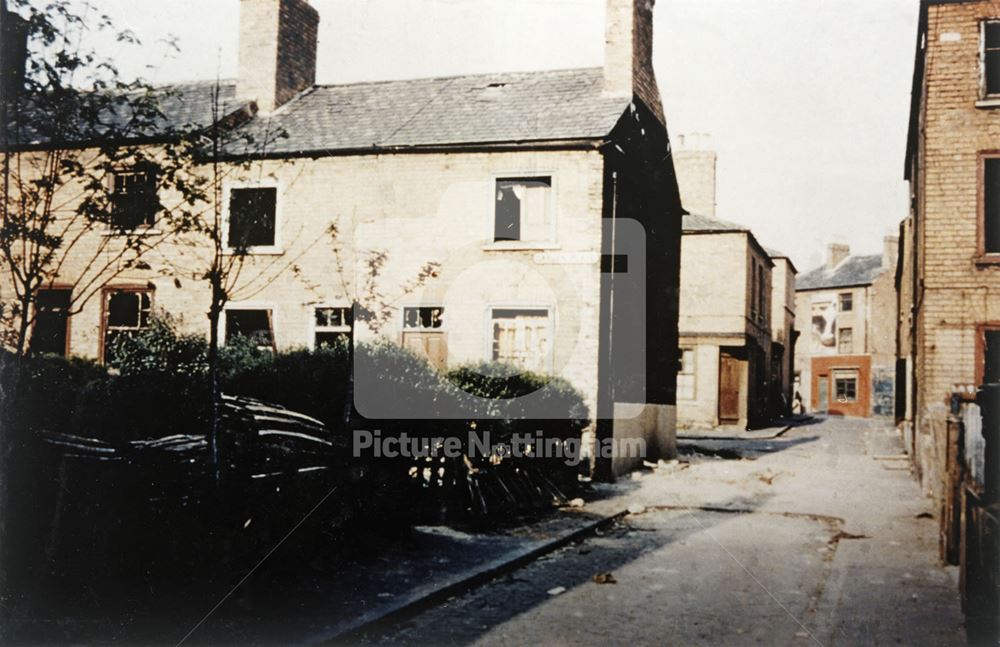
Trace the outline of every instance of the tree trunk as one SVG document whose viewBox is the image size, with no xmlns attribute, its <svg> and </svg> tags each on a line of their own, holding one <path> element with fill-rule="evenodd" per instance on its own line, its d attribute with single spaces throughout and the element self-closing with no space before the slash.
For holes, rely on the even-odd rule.
<svg viewBox="0 0 1000 647">
<path fill-rule="evenodd" d="M 220 480 L 220 466 L 218 444 L 218 438 L 220 429 L 221 405 L 221 391 L 219 377 L 219 338 L 218 329 L 221 312 L 217 296 L 218 292 L 217 287 L 213 285 L 213 302 L 210 308 L 209 316 L 210 322 L 210 340 L 208 354 L 208 363 L 211 405 L 211 418 L 208 439 L 208 447 L 210 466 L 213 482 L 218 484 Z"/>
</svg>

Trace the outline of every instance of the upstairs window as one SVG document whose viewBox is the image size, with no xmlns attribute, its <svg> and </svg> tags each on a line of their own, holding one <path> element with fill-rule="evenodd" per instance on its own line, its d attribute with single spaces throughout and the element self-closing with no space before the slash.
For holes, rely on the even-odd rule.
<svg viewBox="0 0 1000 647">
<path fill-rule="evenodd" d="M 350 341 L 353 323 L 353 311 L 351 307 L 320 307 L 315 309 L 315 319 L 314 348 L 320 348 L 326 346 L 332 346 Z"/>
<path fill-rule="evenodd" d="M 272 315 L 271 311 L 267 309 L 245 309 L 241 308 L 225 310 L 225 340 L 227 344 L 232 342 L 236 337 L 241 336 L 249 340 L 260 350 L 275 350 Z"/>
<path fill-rule="evenodd" d="M 849 292 L 839 294 L 839 308 L 840 312 L 849 312 L 853 311 L 853 294 Z"/>
<path fill-rule="evenodd" d="M 990 254 L 1000 254 L 1000 157 L 985 157 L 983 163 L 982 210 L 982 231 L 983 253 Z"/>
<path fill-rule="evenodd" d="M 115 230 L 129 231 L 142 227 L 153 227 L 159 206 L 156 188 L 156 175 L 151 169 L 133 169 L 114 172 L 112 179 L 111 210 L 111 228 Z"/>
<path fill-rule="evenodd" d="M 839 329 L 838 342 L 838 352 L 841 354 L 851 354 L 854 352 L 853 341 L 853 329 L 848 327 Z"/>
<path fill-rule="evenodd" d="M 981 58 L 982 92 L 984 97 L 991 97 L 1000 96 L 1000 20 L 990 20 L 982 22 L 982 42 Z"/>
<path fill-rule="evenodd" d="M 496 179 L 495 196 L 494 241 L 526 241 L 533 242 L 552 240 L 552 212 L 551 177 L 525 177 Z"/>
<path fill-rule="evenodd" d="M 256 187 L 252 188 L 235 188 L 230 191 L 227 244 L 231 249 L 246 250 L 255 247 L 273 247 L 276 243 L 276 206 L 277 190 L 273 187 Z"/>
</svg>

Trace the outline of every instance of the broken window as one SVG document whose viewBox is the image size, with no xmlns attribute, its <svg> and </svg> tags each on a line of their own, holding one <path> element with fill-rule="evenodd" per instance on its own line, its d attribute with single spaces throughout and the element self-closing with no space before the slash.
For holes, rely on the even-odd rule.
<svg viewBox="0 0 1000 647">
<path fill-rule="evenodd" d="M 839 330 L 838 341 L 838 352 L 841 354 L 853 354 L 853 329 L 846 327 Z"/>
<path fill-rule="evenodd" d="M 494 241 L 546 241 L 552 238 L 551 190 L 551 177 L 528 177 L 496 179 Z"/>
<path fill-rule="evenodd" d="M 113 187 L 111 198 L 111 227 L 116 230 L 131 230 L 141 227 L 152 227 L 155 223 L 155 217 L 159 207 L 156 188 L 156 177 L 154 171 L 147 169 L 134 169 L 126 171 L 115 171 L 112 177 Z"/>
<path fill-rule="evenodd" d="M 261 350 L 275 350 L 271 310 L 265 309 L 228 309 L 225 313 L 225 339 L 227 344 L 239 337 L 243 337 L 247 339 Z"/>
<path fill-rule="evenodd" d="M 442 329 L 444 321 L 444 308 L 436 307 L 405 307 L 403 314 L 403 331 L 402 338 L 404 347 L 424 357 L 437 368 L 443 370 L 447 363 L 447 349 L 446 336 Z"/>
<path fill-rule="evenodd" d="M 228 232 L 227 241 L 229 247 L 242 250 L 254 247 L 267 247 L 276 245 L 276 201 L 277 191 L 274 187 L 234 188 L 230 191 Z"/>
<path fill-rule="evenodd" d="M 35 308 L 35 315 L 30 344 L 31 352 L 36 353 L 50 353 L 64 356 L 68 354 L 69 330 L 69 312 L 71 304 L 71 289 L 48 289 L 39 291 L 36 297 Z"/>
<path fill-rule="evenodd" d="M 493 309 L 492 314 L 493 329 L 492 360 L 500 362 L 509 363 L 530 371 L 543 373 L 548 371 L 552 351 L 550 322 L 548 309 Z"/>
<path fill-rule="evenodd" d="M 853 310 L 853 294 L 850 292 L 846 292 L 839 295 L 839 306 L 840 312 L 849 312 Z"/>
<path fill-rule="evenodd" d="M 996 157 L 984 158 L 983 180 L 985 184 L 982 188 L 983 198 L 983 235 L 984 253 L 1000 253 L 1000 158 Z"/>
<path fill-rule="evenodd" d="M 981 62 L 982 86 L 984 96 L 991 96 L 1000 95 L 1000 21 L 990 20 L 983 23 Z"/>
<path fill-rule="evenodd" d="M 694 349 L 681 349 L 681 359 L 680 366 L 677 378 L 677 396 L 679 399 L 692 400 L 695 398 L 695 382 Z"/>
<path fill-rule="evenodd" d="M 119 338 L 133 335 L 149 326 L 152 304 L 152 291 L 145 289 L 118 289 L 105 292 L 103 346 L 105 363 L 113 359 L 113 354 Z"/>
<path fill-rule="evenodd" d="M 835 393 L 837 401 L 841 403 L 851 403 L 857 401 L 857 377 L 856 373 L 845 373 L 841 374 L 835 373 L 834 377 Z"/>
<path fill-rule="evenodd" d="M 353 310 L 349 307 L 320 307 L 315 309 L 314 349 L 326 346 L 331 346 L 350 342 L 353 322 Z"/>
</svg>

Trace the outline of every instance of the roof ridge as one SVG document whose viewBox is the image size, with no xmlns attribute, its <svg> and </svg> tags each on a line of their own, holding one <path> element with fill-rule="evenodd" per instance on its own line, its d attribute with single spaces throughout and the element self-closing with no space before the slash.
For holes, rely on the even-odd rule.
<svg viewBox="0 0 1000 647">
<path fill-rule="evenodd" d="M 594 65 L 590 67 L 564 68 L 541 70 L 502 71 L 458 74 L 437 76 L 359 81 L 343 83 L 333 83 L 315 84 L 313 88 L 335 88 L 355 86 L 376 85 L 422 81 L 445 81 L 454 79 L 520 75 L 539 75 L 546 74 L 591 71 L 598 71 L 603 69 Z"/>
</svg>

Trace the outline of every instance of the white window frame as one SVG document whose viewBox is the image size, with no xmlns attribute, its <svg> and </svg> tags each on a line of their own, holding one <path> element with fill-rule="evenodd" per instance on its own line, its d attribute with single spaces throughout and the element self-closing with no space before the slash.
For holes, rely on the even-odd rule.
<svg viewBox="0 0 1000 647">
<path fill-rule="evenodd" d="M 493 362 L 493 311 L 498 310 L 545 310 L 547 313 L 550 349 L 545 362 L 545 373 L 551 375 L 554 371 L 556 348 L 556 338 L 555 334 L 558 329 L 557 313 L 555 305 L 547 304 L 516 302 L 502 302 L 488 304 L 485 313 L 484 358 L 486 362 Z"/>
<path fill-rule="evenodd" d="M 222 201 L 222 232 L 223 250 L 225 254 L 233 254 L 237 251 L 228 245 L 230 217 L 230 200 L 232 191 L 240 189 L 275 188 L 275 207 L 274 244 L 265 246 L 251 246 L 247 248 L 247 255 L 280 255 L 284 253 L 282 243 L 283 217 L 282 213 L 283 193 L 281 183 L 271 178 L 265 178 L 260 180 L 246 181 L 227 181 L 223 182 Z"/>
<path fill-rule="evenodd" d="M 676 375 L 690 375 L 692 383 L 691 388 L 691 393 L 690 397 L 681 397 L 679 384 L 677 388 L 677 398 L 686 401 L 693 401 L 697 399 L 697 356 L 696 347 L 680 347 L 681 358 L 679 358 L 681 365 Z M 691 373 L 683 373 L 683 353 L 688 350 L 691 354 Z"/>
<path fill-rule="evenodd" d="M 558 224 L 559 220 L 557 195 L 558 187 L 557 173 L 547 170 L 530 170 L 520 169 L 506 172 L 494 172 L 490 177 L 489 201 L 485 226 L 483 249 L 487 251 L 518 250 L 552 250 L 560 248 L 558 235 L 559 231 Z M 549 240 L 533 240 L 499 241 L 494 240 L 496 213 L 496 187 L 498 181 L 514 178 L 541 178 L 546 176 L 550 180 L 548 208 L 551 219 Z"/>
<path fill-rule="evenodd" d="M 277 353 L 279 346 L 277 336 L 277 331 L 279 327 L 278 309 L 273 302 L 243 301 L 228 303 L 224 308 L 219 319 L 217 332 L 221 347 L 226 345 L 226 328 L 228 312 L 235 310 L 266 310 L 270 312 L 271 331 L 273 348 L 269 349 Z M 257 348 L 264 348 L 261 345 Z"/>
<path fill-rule="evenodd" d="M 397 316 L 397 328 L 400 332 L 400 341 L 404 332 L 448 332 L 448 317 L 443 315 L 441 328 L 407 328 L 405 325 L 405 312 L 407 308 L 438 308 L 445 312 L 450 312 L 442 303 L 405 303 L 398 309 Z"/>
<path fill-rule="evenodd" d="M 325 303 L 310 304 L 309 309 L 309 335 L 308 346 L 310 350 L 316 350 L 315 337 L 318 332 L 335 332 L 333 333 L 346 332 L 350 335 L 352 335 L 354 327 L 353 311 L 351 317 L 352 324 L 345 326 L 325 326 L 321 327 L 316 324 L 316 310 L 322 309 L 339 308 L 343 308 L 350 312 L 353 308 L 352 304 L 342 303 Z"/>
<path fill-rule="evenodd" d="M 833 369 L 830 375 L 830 391 L 829 398 L 831 402 L 836 402 L 839 404 L 854 404 L 860 401 L 860 371 L 856 369 Z M 837 379 L 848 380 L 854 380 L 855 390 L 854 399 L 841 401 L 837 394 Z"/>
</svg>

